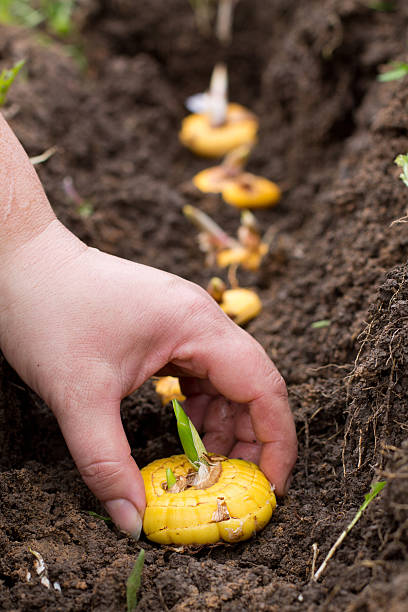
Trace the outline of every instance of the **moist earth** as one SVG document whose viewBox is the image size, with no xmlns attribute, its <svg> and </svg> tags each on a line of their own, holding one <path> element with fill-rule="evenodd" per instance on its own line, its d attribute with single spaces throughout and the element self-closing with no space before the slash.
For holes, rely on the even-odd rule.
<svg viewBox="0 0 408 612">
<path fill-rule="evenodd" d="M 76 32 L 66 41 L 12 26 L 0 26 L 0 69 L 25 56 L 27 73 L 15 82 L 3 111 L 31 157 L 55 145 L 58 151 L 37 169 L 58 217 L 86 243 L 118 256 L 159 267 L 205 286 L 216 270 L 205 265 L 193 230 L 180 212 L 185 203 L 198 205 L 233 235 L 239 226 L 239 212 L 216 197 L 199 194 L 191 185 L 191 176 L 209 163 L 181 148 L 177 136 L 187 96 L 205 90 L 215 61 L 228 61 L 231 99 L 249 106 L 260 118 L 259 141 L 251 157 L 248 169 L 279 182 L 284 198 L 276 208 L 256 213 L 261 227 L 273 237 L 270 251 L 259 272 L 239 272 L 240 284 L 257 288 L 264 304 L 263 313 L 246 327 L 268 351 L 286 380 L 301 447 L 292 485 L 266 529 L 248 542 L 193 550 L 156 546 L 143 538 L 138 544 L 89 512 L 105 513 L 80 479 L 51 412 L 2 359 L 0 385 L 0 606 L 2 610 L 114 611 L 126 609 L 126 579 L 142 546 L 147 551 L 138 609 L 179 611 L 302 610 L 370 612 L 387 608 L 393 612 L 408 611 L 408 268 L 407 189 L 401 181 L 393 158 L 408 151 L 408 78 L 380 84 L 375 77 L 387 62 L 407 59 L 408 4 L 403 0 L 382 3 L 360 0 L 240 0 L 236 8 L 233 42 L 225 48 L 198 32 L 192 9 L 187 0 L 103 0 L 81 1 L 75 14 Z M 180 450 L 172 417 L 149 383 L 122 403 L 122 416 L 133 454 L 139 465 Z M 318 583 L 311 581 L 316 546 L 318 566 L 364 500 L 373 481 L 380 479 L 388 482 L 341 545 Z M 51 583 L 58 582 L 62 592 L 45 588 L 35 573 L 31 549 L 42 553 Z M 79 194 L 93 207 L 89 217 L 69 198 L 63 188 L 64 178 L 71 177 Z"/>
</svg>

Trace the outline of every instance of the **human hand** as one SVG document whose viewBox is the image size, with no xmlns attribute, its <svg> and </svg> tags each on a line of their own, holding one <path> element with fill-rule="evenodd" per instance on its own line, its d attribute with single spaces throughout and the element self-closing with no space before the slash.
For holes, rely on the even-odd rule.
<svg viewBox="0 0 408 612">
<path fill-rule="evenodd" d="M 0 266 L 0 345 L 7 359 L 25 381 L 44 399 L 54 412 L 71 453 L 85 482 L 104 505 L 118 526 L 136 537 L 140 534 L 145 503 L 143 480 L 131 455 L 120 417 L 120 400 L 136 389 L 153 374 L 160 372 L 181 376 L 182 387 L 187 397 L 185 406 L 198 426 L 206 430 L 204 441 L 209 450 L 257 461 L 280 495 L 284 494 L 297 451 L 296 435 L 283 380 L 259 344 L 225 315 L 208 294 L 197 286 L 170 274 L 105 254 L 84 245 L 55 219 L 40 233 L 6 255 Z"/>
</svg>

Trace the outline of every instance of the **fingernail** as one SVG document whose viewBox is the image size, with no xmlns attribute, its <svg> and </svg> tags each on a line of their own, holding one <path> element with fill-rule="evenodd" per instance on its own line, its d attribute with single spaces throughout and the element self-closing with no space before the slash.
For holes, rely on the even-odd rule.
<svg viewBox="0 0 408 612">
<path fill-rule="evenodd" d="M 293 474 L 291 473 L 287 479 L 285 484 L 284 491 L 284 495 L 286 495 L 287 494 L 291 484 L 293 478 Z"/>
<path fill-rule="evenodd" d="M 115 524 L 119 529 L 128 533 L 137 540 L 139 539 L 142 528 L 142 520 L 138 511 L 134 505 L 129 501 L 125 499 L 118 499 L 105 502 L 104 505 L 107 511 Z"/>
</svg>

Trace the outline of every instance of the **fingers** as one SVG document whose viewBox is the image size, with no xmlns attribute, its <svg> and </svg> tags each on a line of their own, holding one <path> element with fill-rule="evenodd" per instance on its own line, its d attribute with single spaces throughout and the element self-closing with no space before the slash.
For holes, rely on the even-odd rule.
<svg viewBox="0 0 408 612">
<path fill-rule="evenodd" d="M 218 454 L 228 455 L 230 452 L 235 442 L 234 429 L 236 406 L 222 397 L 218 396 L 210 400 L 205 416 L 203 429 L 206 433 L 203 440 L 204 444 L 208 451 Z"/>
<path fill-rule="evenodd" d="M 103 504 L 117 526 L 138 539 L 142 528 L 142 518 L 145 506 L 145 495 L 143 479 L 137 466 L 130 453 L 130 448 L 124 432 L 120 417 L 119 401 L 103 406 L 88 406 L 86 411 L 83 406 L 70 405 L 68 410 L 55 411 L 65 439 L 83 480 Z"/>
<path fill-rule="evenodd" d="M 211 400 L 210 396 L 204 395 L 196 395 L 191 397 L 187 397 L 183 405 L 183 407 L 186 413 L 191 420 L 198 431 L 201 432 L 203 428 L 204 419 L 206 411 Z"/>
<path fill-rule="evenodd" d="M 187 396 L 203 394 L 212 396 L 220 394 L 217 390 L 208 379 L 203 379 L 191 377 L 180 377 L 180 386 L 183 394 Z"/>
<path fill-rule="evenodd" d="M 225 324 L 222 328 L 208 333 L 206 338 L 201 340 L 181 349 L 177 364 L 184 364 L 189 370 L 202 373 L 205 368 L 204 378 L 208 378 L 211 384 L 222 396 L 237 403 L 249 405 L 250 424 L 247 416 L 242 416 L 241 421 L 237 423 L 237 433 L 243 443 L 252 444 L 254 439 L 262 444 L 259 462 L 261 468 L 269 479 L 274 484 L 279 495 L 285 494 L 289 477 L 297 456 L 297 444 L 295 428 L 287 397 L 286 387 L 282 378 L 260 345 L 244 331 L 237 327 Z M 237 446 L 233 452 L 254 452 L 250 446 Z"/>
<path fill-rule="evenodd" d="M 208 452 L 214 453 L 220 455 L 228 456 L 234 444 L 235 439 L 232 432 L 228 431 L 216 431 L 206 433 L 203 438 L 203 442 Z"/>
<path fill-rule="evenodd" d="M 202 394 L 188 397 L 184 403 L 184 409 L 199 432 L 204 431 L 203 442 L 208 452 L 212 452 L 218 454 L 228 455 L 235 442 L 234 431 L 234 418 L 236 410 L 234 406 L 224 398 L 218 395 L 215 398 L 209 395 Z"/>
<path fill-rule="evenodd" d="M 230 458 L 238 458 L 253 462 L 259 465 L 261 456 L 262 446 L 260 443 L 237 442 L 234 446 L 230 454 Z"/>
<path fill-rule="evenodd" d="M 245 406 L 241 406 L 237 412 L 235 423 L 235 437 L 239 440 L 245 442 L 254 444 L 258 442 L 253 428 L 252 421 L 249 413 L 249 409 Z"/>
</svg>

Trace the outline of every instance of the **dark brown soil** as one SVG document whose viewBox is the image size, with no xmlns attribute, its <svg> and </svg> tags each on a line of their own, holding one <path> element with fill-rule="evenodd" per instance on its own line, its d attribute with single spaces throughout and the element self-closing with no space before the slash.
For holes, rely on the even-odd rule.
<svg viewBox="0 0 408 612">
<path fill-rule="evenodd" d="M 205 89 L 215 60 L 227 59 L 231 75 L 231 97 L 260 114 L 260 138 L 249 167 L 278 181 L 285 191 L 281 205 L 257 215 L 265 230 L 273 226 L 277 237 L 260 273 L 240 273 L 241 284 L 259 287 L 265 311 L 247 328 L 265 347 L 286 379 L 299 434 L 300 453 L 291 490 L 262 534 L 246 543 L 191 552 L 134 542 L 86 511 L 104 512 L 79 478 L 51 413 L 3 361 L 0 368 L 0 609 L 12 611 L 53 610 L 125 610 L 125 582 L 141 546 L 147 550 L 139 610 L 215 610 L 224 611 L 257 610 L 408 611 L 408 240 L 407 224 L 392 222 L 406 215 L 408 190 L 399 179 L 394 157 L 408 150 L 408 78 L 384 85 L 375 80 L 381 64 L 407 58 L 408 4 L 403 0 L 395 0 L 393 12 L 374 11 L 371 0 L 241 0 L 237 6 L 233 44 L 226 50 L 199 35 L 187 0 L 97 0 L 80 2 L 77 37 L 70 42 L 83 47 L 89 68 L 82 72 L 63 43 L 45 44 L 36 33 L 0 26 L 0 68 L 21 57 L 27 57 L 27 78 L 14 83 L 5 112 L 30 156 L 57 144 L 59 152 L 38 169 L 48 194 L 61 220 L 82 238 L 100 249 L 177 273 L 204 286 L 216 270 L 205 268 L 192 231 L 180 212 L 184 203 L 196 203 L 232 233 L 237 230 L 239 215 L 215 196 L 203 197 L 193 191 L 189 182 L 194 172 L 207 164 L 180 147 L 177 138 L 185 96 Z M 171 414 L 164 408 L 149 384 L 123 403 L 123 418 L 135 458 L 141 464 L 178 450 Z M 319 546 L 318 564 L 357 510 L 374 479 L 387 479 L 387 486 L 350 533 L 317 584 L 310 581 L 314 542 Z M 71 175 L 80 194 L 92 203 L 94 214 L 85 220 L 63 192 L 62 180 Z M 61 594 L 38 583 L 29 547 L 42 553 L 52 580 L 61 583 Z M 329 319 L 330 325 L 315 329 L 313 322 Z"/>
</svg>

